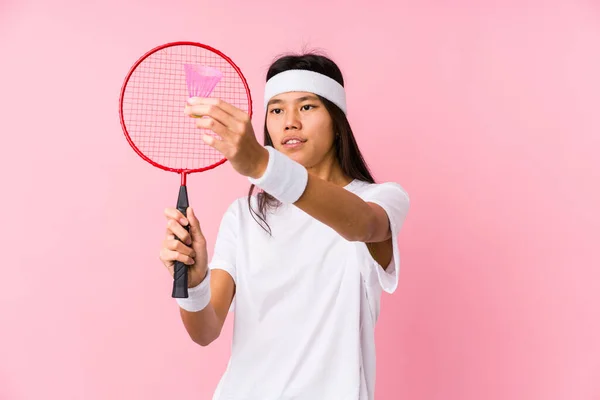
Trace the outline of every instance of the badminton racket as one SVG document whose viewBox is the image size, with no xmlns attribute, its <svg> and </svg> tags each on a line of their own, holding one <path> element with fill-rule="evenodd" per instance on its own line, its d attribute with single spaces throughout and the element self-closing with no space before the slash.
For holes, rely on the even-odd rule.
<svg viewBox="0 0 600 400">
<path fill-rule="evenodd" d="M 252 103 L 249 87 L 241 71 L 229 57 L 212 47 L 194 42 L 173 42 L 156 47 L 139 58 L 130 69 L 121 88 L 119 107 L 120 122 L 127 141 L 140 157 L 155 167 L 180 174 L 180 185 L 176 208 L 185 216 L 189 203 L 187 188 L 187 175 L 207 171 L 223 164 L 226 160 L 221 153 L 206 144 L 201 138 L 203 134 L 216 136 L 212 131 L 196 127 L 195 120 L 184 114 L 185 101 L 190 97 L 215 97 L 233 105 L 251 115 Z M 174 265 L 172 298 L 188 298 L 188 266 L 177 260 Z M 185 228 L 189 231 L 189 223 Z"/>
</svg>

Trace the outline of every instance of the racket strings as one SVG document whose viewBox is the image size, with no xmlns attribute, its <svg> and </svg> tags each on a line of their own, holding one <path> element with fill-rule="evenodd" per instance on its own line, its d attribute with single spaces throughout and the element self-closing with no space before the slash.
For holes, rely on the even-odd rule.
<svg viewBox="0 0 600 400">
<path fill-rule="evenodd" d="M 202 133 L 214 135 L 213 131 L 197 128 L 194 119 L 184 115 L 185 102 L 190 96 L 189 78 L 186 81 L 186 65 L 205 67 L 220 74 L 219 80 L 211 91 L 210 96 L 219 98 L 247 112 L 249 111 L 249 100 L 244 82 L 234 67 L 225 59 L 218 54 L 198 46 L 181 45 L 163 48 L 151 54 L 143 60 L 130 75 L 122 98 L 123 118 L 130 139 L 140 152 L 153 162 L 169 169 L 184 170 L 204 169 L 223 161 L 223 155 L 204 143 L 201 138 Z"/>
</svg>

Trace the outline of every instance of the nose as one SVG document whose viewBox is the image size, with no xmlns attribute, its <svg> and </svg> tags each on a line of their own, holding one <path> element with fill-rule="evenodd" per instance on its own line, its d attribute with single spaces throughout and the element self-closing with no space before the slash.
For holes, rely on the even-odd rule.
<svg viewBox="0 0 600 400">
<path fill-rule="evenodd" d="M 297 112 L 289 112 L 287 113 L 286 114 L 285 127 L 285 131 L 294 129 L 297 130 L 301 128 L 301 125 Z"/>
</svg>

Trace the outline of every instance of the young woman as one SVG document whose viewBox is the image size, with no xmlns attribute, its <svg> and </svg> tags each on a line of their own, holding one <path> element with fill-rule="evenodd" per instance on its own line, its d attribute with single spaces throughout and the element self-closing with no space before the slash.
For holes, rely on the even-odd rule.
<svg viewBox="0 0 600 400">
<path fill-rule="evenodd" d="M 219 336 L 228 312 L 235 304 L 233 341 L 231 359 L 212 399 L 370 400 L 374 398 L 375 372 L 375 350 L 374 333 L 382 291 L 393 293 L 397 286 L 400 258 L 396 239 L 409 207 L 409 197 L 401 186 L 392 182 L 376 184 L 362 158 L 346 116 L 346 100 L 342 74 L 334 62 L 319 54 L 280 57 L 268 70 L 264 102 L 266 113 L 264 146 L 257 142 L 248 114 L 217 99 L 192 98 L 184 108 L 188 116 L 197 117 L 196 126 L 213 130 L 222 140 L 206 135 L 202 140 L 222 153 L 237 172 L 247 177 L 252 184 L 248 197 L 239 198 L 230 205 L 222 219 L 212 259 L 208 263 L 205 239 L 192 207 L 188 209 L 186 218 L 174 208 L 166 208 L 167 230 L 160 257 L 172 276 L 174 260 L 178 260 L 189 265 L 189 299 L 177 299 L 183 324 L 194 342 L 206 347 Z M 189 233 L 182 227 L 190 224 Z"/>
</svg>

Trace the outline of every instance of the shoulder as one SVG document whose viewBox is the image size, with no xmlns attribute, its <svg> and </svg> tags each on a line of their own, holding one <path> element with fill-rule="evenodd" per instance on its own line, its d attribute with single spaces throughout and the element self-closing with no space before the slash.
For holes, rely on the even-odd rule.
<svg viewBox="0 0 600 400">
<path fill-rule="evenodd" d="M 369 183 L 367 182 L 362 182 L 356 185 L 356 194 L 366 202 L 375 204 L 383 208 L 387 214 L 391 224 L 393 234 L 397 234 L 407 215 L 410 207 L 410 199 L 406 190 L 398 182 Z"/>
<path fill-rule="evenodd" d="M 215 211 L 216 214 L 222 213 L 220 219 L 219 230 L 219 234 L 226 232 L 234 232 L 239 230 L 241 224 L 243 224 L 246 219 L 250 217 L 247 204 L 248 200 L 246 196 L 233 199 L 225 208 L 224 211 Z"/>
<path fill-rule="evenodd" d="M 259 206 L 257 196 L 255 195 L 249 196 L 245 195 L 236 198 L 230 203 L 225 212 L 225 214 L 229 214 L 237 219 L 242 220 L 252 218 L 252 212 L 249 210 L 258 210 Z"/>
<path fill-rule="evenodd" d="M 246 209 L 248 206 L 248 196 L 241 196 L 243 197 L 238 197 L 232 200 L 227 207 L 225 214 L 230 214 L 234 216 L 239 217 L 243 214 L 244 205 Z M 255 200 L 253 195 L 252 203 L 254 206 Z"/>
<path fill-rule="evenodd" d="M 360 197 L 364 200 L 367 201 L 380 198 L 404 202 L 408 203 L 410 201 L 408 193 L 399 183 L 393 181 L 377 183 L 371 183 L 359 180 L 355 180 L 347 186 L 347 189 Z"/>
</svg>

